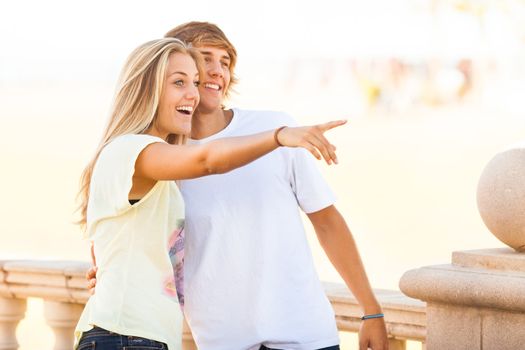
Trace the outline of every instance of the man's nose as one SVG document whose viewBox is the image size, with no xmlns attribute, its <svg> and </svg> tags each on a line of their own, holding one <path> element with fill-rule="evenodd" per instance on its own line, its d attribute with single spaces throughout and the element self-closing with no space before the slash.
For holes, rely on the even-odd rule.
<svg viewBox="0 0 525 350">
<path fill-rule="evenodd" d="M 224 74 L 224 72 L 222 64 L 219 62 L 211 62 L 209 66 L 209 74 L 214 77 L 220 77 L 222 78 Z"/>
</svg>

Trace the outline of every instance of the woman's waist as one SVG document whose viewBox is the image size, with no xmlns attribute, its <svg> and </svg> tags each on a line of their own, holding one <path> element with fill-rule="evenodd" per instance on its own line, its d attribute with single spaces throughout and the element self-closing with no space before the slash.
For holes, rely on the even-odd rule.
<svg viewBox="0 0 525 350">
<path fill-rule="evenodd" d="M 120 290 L 96 289 L 94 294 L 86 305 L 85 310 L 88 314 L 92 324 L 103 326 L 113 325 L 109 330 L 120 332 L 119 327 L 125 326 L 125 328 L 133 329 L 145 323 L 150 323 L 155 326 L 149 328 L 153 329 L 166 327 L 170 327 L 174 321 L 178 321 L 182 316 L 181 310 L 177 297 L 165 292 L 146 288 L 138 290 Z M 114 325 L 118 325 L 116 330 Z"/>
<path fill-rule="evenodd" d="M 104 302 L 95 294 L 90 299 L 86 305 L 75 331 L 77 342 L 82 334 L 82 333 L 90 330 L 95 326 L 100 327 L 112 332 L 124 335 L 130 335 L 152 339 L 169 344 L 171 349 L 173 345 L 180 341 L 182 326 L 182 313 L 178 304 L 172 301 L 156 301 L 145 298 L 144 302 L 137 303 L 130 301 L 117 305 L 118 300 L 111 300 L 102 298 Z"/>
</svg>

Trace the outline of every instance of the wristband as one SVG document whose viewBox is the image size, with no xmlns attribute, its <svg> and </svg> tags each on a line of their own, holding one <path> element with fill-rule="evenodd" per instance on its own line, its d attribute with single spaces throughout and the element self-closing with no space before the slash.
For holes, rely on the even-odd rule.
<svg viewBox="0 0 525 350">
<path fill-rule="evenodd" d="M 277 128 L 274 133 L 274 139 L 278 146 L 282 147 L 284 145 L 280 143 L 278 139 L 278 135 L 283 129 L 287 127 L 288 126 L 282 126 L 278 128 Z"/>
<path fill-rule="evenodd" d="M 365 315 L 361 317 L 361 320 L 364 320 L 378 318 L 383 318 L 384 316 L 384 314 L 383 313 L 379 313 L 377 314 Z"/>
</svg>

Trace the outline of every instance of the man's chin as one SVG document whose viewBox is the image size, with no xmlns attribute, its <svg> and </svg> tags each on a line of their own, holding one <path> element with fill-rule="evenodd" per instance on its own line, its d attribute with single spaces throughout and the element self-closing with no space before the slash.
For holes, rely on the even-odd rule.
<svg viewBox="0 0 525 350">
<path fill-rule="evenodd" d="M 197 108 L 196 113 L 196 114 L 203 113 L 209 113 L 213 112 L 217 110 L 222 110 L 222 99 L 210 99 L 206 101 L 203 101 L 201 97 L 201 100 Z"/>
</svg>

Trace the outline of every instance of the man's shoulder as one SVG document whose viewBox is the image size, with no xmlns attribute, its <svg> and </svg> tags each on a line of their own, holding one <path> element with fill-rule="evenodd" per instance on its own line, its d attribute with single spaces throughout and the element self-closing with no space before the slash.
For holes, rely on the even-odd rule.
<svg viewBox="0 0 525 350">
<path fill-rule="evenodd" d="M 248 121 L 265 125 L 275 126 L 278 125 L 286 125 L 293 126 L 297 124 L 293 118 L 287 113 L 282 111 L 266 110 L 260 110 L 242 109 L 234 108 L 233 110 L 235 115 L 244 121 Z"/>
</svg>

